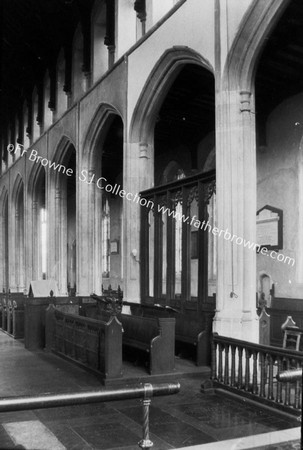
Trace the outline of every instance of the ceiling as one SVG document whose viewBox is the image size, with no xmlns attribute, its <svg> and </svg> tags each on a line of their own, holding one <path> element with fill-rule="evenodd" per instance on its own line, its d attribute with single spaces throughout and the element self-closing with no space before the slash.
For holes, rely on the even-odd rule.
<svg viewBox="0 0 303 450">
<path fill-rule="evenodd" d="M 0 126 L 5 124 L 23 101 L 26 95 L 30 95 L 35 84 L 42 80 L 47 67 L 55 62 L 62 46 L 70 44 L 79 21 L 90 14 L 93 0 L 0 0 L 2 26 L 1 47 L 0 110 Z M 286 98 L 303 90 L 303 0 L 292 0 L 276 27 L 268 38 L 259 60 L 256 75 L 256 102 L 257 120 L 262 123 L 273 108 Z M 187 65 L 179 74 L 168 93 L 158 114 L 156 126 L 156 138 L 162 142 L 168 139 L 189 140 L 193 143 L 198 142 L 202 135 L 214 129 L 214 76 L 196 65 Z"/>
<path fill-rule="evenodd" d="M 56 61 L 60 49 L 64 44 L 69 45 L 72 41 L 74 32 L 80 19 L 90 12 L 93 0 L 0 0 L 1 22 L 1 67 L 0 90 L 0 119 L 2 124 L 16 109 L 27 95 L 31 95 L 34 85 L 43 79 L 46 69 Z"/>
<path fill-rule="evenodd" d="M 256 98 L 256 114 L 264 120 L 274 108 L 285 99 L 291 96 L 303 91 L 303 4 L 302 0 L 292 0 L 280 20 L 266 40 L 264 48 L 260 56 L 258 63 L 255 80 Z"/>
<path fill-rule="evenodd" d="M 265 124 L 269 113 L 280 103 L 285 99 L 291 96 L 303 91 L 303 0 L 292 0 L 278 23 L 271 34 L 267 38 L 258 62 L 255 80 L 256 94 L 256 106 L 258 130 L 259 135 L 265 132 Z M 170 89 L 161 107 L 157 117 L 155 138 L 160 147 L 165 149 L 166 143 L 183 142 L 195 145 L 209 132 L 215 129 L 215 114 L 214 79 L 212 74 L 206 70 L 196 65 L 187 65 L 179 74 Z"/>
<path fill-rule="evenodd" d="M 155 132 L 155 138 L 156 142 L 166 141 L 184 143 L 190 143 L 197 144 L 204 136 L 215 128 L 215 102 L 214 77 L 212 73 L 200 66 L 192 64 L 186 64 L 176 78 L 163 102 L 158 114 L 156 121 Z"/>
</svg>

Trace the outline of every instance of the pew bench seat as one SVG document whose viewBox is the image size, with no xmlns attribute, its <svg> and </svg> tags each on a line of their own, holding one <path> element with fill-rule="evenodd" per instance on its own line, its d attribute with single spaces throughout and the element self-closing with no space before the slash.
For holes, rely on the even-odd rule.
<svg viewBox="0 0 303 450">
<path fill-rule="evenodd" d="M 196 357 L 195 355 L 195 361 L 198 366 L 203 365 L 208 365 L 210 356 L 210 333 L 204 328 L 202 324 L 198 322 L 196 318 L 191 318 L 184 315 L 180 315 L 176 317 L 176 333 L 175 338 L 177 342 L 193 345 L 195 348 Z"/>
<path fill-rule="evenodd" d="M 145 351 L 149 354 L 149 368 L 150 374 L 154 374 L 169 373 L 173 371 L 175 367 L 175 318 L 157 318 L 137 316 L 125 314 L 120 314 L 119 317 L 123 327 L 123 345 Z"/>
</svg>

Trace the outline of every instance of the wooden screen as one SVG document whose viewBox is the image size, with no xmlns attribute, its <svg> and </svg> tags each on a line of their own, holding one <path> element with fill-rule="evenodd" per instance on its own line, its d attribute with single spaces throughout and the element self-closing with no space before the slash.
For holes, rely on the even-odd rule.
<svg viewBox="0 0 303 450">
<path fill-rule="evenodd" d="M 141 192 L 141 205 L 146 205 L 141 207 L 141 293 L 142 301 L 146 303 L 157 303 L 177 306 L 182 302 L 195 302 L 199 299 L 202 303 L 207 301 L 208 269 L 208 237 L 212 229 L 212 224 L 208 222 L 208 205 L 215 191 L 215 172 L 211 172 L 178 180 L 171 183 Z"/>
</svg>

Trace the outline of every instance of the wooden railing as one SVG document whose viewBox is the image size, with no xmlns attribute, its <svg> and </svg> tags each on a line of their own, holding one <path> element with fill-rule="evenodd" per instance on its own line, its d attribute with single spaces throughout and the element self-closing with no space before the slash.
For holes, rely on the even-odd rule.
<svg viewBox="0 0 303 450">
<path fill-rule="evenodd" d="M 219 387 L 250 398 L 294 414 L 299 414 L 301 410 L 301 394 L 302 388 L 300 380 L 285 383 L 279 382 L 276 378 L 277 374 L 285 370 L 296 369 L 302 368 L 303 364 L 303 353 L 293 350 L 289 350 L 276 347 L 256 344 L 221 336 L 214 334 L 212 341 L 212 369 L 211 378 L 215 387 Z"/>
<path fill-rule="evenodd" d="M 80 364 L 86 368 L 90 369 L 100 374 L 102 379 L 118 378 L 122 376 L 122 326 L 115 316 L 111 317 L 108 322 L 86 318 L 73 314 L 67 314 L 55 308 L 54 304 L 50 304 L 46 312 L 45 336 L 46 346 L 46 350 L 51 351 L 68 358 Z"/>
</svg>

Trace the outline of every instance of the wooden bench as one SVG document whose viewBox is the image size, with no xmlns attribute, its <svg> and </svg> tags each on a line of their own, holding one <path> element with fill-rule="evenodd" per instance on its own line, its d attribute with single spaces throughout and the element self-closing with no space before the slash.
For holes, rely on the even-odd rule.
<svg viewBox="0 0 303 450">
<path fill-rule="evenodd" d="M 195 361 L 198 366 L 210 364 L 211 348 L 210 342 L 212 329 L 212 322 L 214 311 L 210 310 L 199 314 L 187 313 L 182 313 L 168 306 L 154 305 L 147 305 L 128 302 L 124 302 L 124 304 L 129 305 L 134 315 L 145 317 L 174 317 L 176 321 L 175 334 L 175 341 L 180 343 L 189 344 L 195 348 Z"/>
<path fill-rule="evenodd" d="M 24 338 L 24 304 L 26 300 L 26 296 L 22 293 L 10 293 L 8 298 L 7 305 L 7 333 L 15 338 Z"/>
<path fill-rule="evenodd" d="M 45 350 L 51 351 L 95 372 L 100 375 L 103 381 L 122 377 L 122 326 L 116 317 L 111 317 L 107 322 L 83 317 L 76 314 L 68 314 L 61 311 L 51 303 L 45 313 Z"/>
<path fill-rule="evenodd" d="M 1 327 L 3 331 L 6 331 L 7 329 L 7 299 L 6 295 L 3 295 L 1 299 L 1 319 L 2 317 L 1 323 Z"/>
<path fill-rule="evenodd" d="M 208 365 L 210 358 L 210 334 L 211 330 L 207 331 L 202 323 L 195 318 L 186 316 L 187 315 L 183 314 L 176 317 L 176 341 L 191 345 L 195 347 L 195 355 L 196 353 L 195 361 L 197 366 L 204 365 Z"/>
<path fill-rule="evenodd" d="M 48 306 L 52 303 L 64 312 L 78 314 L 81 297 L 39 297 L 27 298 L 25 302 L 24 319 L 24 339 L 25 349 L 32 350 L 44 349 L 45 345 L 45 312 Z"/>
<path fill-rule="evenodd" d="M 162 318 L 142 317 L 133 315 L 121 314 L 118 317 L 122 324 L 123 328 L 123 345 L 130 347 L 139 349 L 149 353 L 149 371 L 151 375 L 158 374 L 169 373 L 173 371 L 175 367 L 175 318 Z"/>
</svg>

